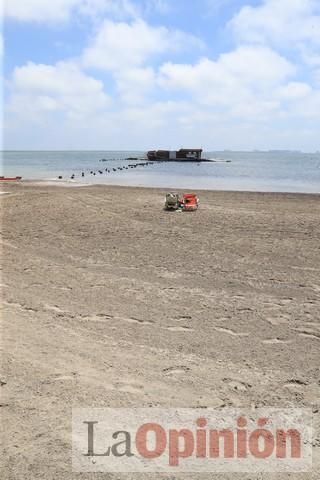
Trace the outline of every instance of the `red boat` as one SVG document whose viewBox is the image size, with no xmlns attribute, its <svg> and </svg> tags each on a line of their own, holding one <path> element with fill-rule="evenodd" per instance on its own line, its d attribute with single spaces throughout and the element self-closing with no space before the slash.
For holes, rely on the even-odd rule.
<svg viewBox="0 0 320 480">
<path fill-rule="evenodd" d="M 22 177 L 21 176 L 11 177 L 0 176 L 0 181 L 18 181 L 22 179 Z"/>
</svg>

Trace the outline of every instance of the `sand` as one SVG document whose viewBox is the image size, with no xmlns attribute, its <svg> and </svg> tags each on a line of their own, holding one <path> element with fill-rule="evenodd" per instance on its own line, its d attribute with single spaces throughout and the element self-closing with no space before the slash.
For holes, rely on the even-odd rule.
<svg viewBox="0 0 320 480">
<path fill-rule="evenodd" d="M 252 406 L 311 407 L 314 413 L 314 473 L 270 475 L 263 474 L 184 475 L 180 478 L 229 479 L 318 479 L 320 438 L 319 434 L 320 258 L 320 196 L 313 195 L 216 192 L 199 192 L 202 207 L 195 213 L 166 213 L 163 209 L 164 190 L 99 186 L 74 188 L 22 184 L 5 186 L 1 201 L 4 208 L 2 245 L 4 270 L 2 280 L 3 310 L 2 330 L 1 407 L 4 429 L 3 479 L 138 478 L 160 478 L 160 475 L 91 475 L 71 473 L 71 408 L 76 407 L 248 407 Z"/>
</svg>

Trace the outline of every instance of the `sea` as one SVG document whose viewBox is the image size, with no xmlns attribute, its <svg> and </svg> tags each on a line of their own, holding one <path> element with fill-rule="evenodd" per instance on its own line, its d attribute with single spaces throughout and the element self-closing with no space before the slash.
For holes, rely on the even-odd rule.
<svg viewBox="0 0 320 480">
<path fill-rule="evenodd" d="M 27 180 L 36 180 L 57 181 L 59 176 L 65 181 L 75 184 L 107 184 L 112 185 L 192 189 L 246 191 L 320 193 L 320 153 L 306 153 L 286 151 L 252 152 L 220 151 L 203 153 L 203 157 L 211 160 L 210 162 L 196 163 L 161 162 L 145 165 L 140 164 L 146 162 L 145 152 L 139 151 L 3 151 L 1 157 L 1 175 L 10 176 L 21 176 Z M 137 164 L 137 168 L 125 168 Z"/>
</svg>

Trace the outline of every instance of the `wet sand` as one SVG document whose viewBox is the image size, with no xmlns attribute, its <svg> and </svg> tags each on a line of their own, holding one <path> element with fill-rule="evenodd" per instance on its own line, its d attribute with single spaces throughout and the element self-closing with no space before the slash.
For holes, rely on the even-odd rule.
<svg viewBox="0 0 320 480">
<path fill-rule="evenodd" d="M 320 438 L 319 434 L 320 258 L 320 196 L 313 195 L 216 192 L 199 192 L 202 207 L 195 213 L 168 213 L 163 210 L 164 191 L 157 189 L 127 188 L 101 186 L 74 188 L 22 185 L 5 185 L 0 200 L 4 209 L 2 245 L 4 270 L 2 280 L 3 306 L 1 392 L 1 410 L 4 428 L 3 478 L 17 479 L 130 478 L 161 478 L 156 475 L 92 475 L 71 473 L 71 407 L 248 407 L 252 406 L 311 407 L 314 413 L 314 473 L 288 474 L 254 474 L 184 475 L 179 478 L 232 479 L 318 479 Z"/>
</svg>

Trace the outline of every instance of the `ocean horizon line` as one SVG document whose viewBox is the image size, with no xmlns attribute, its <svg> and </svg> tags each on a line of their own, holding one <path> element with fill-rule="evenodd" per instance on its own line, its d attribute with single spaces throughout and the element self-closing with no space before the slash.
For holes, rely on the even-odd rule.
<svg viewBox="0 0 320 480">
<path fill-rule="evenodd" d="M 129 153 L 136 152 L 147 152 L 149 149 L 62 149 L 0 149 L 0 153 L 23 152 L 84 152 L 131 152 Z M 246 150 L 236 149 L 203 149 L 203 152 L 228 153 L 285 153 L 308 154 L 319 154 L 320 150 L 310 151 L 299 150 L 291 149 L 267 149 L 269 150 L 259 149 Z M 175 150 L 170 148 L 157 148 L 160 150 Z"/>
</svg>

